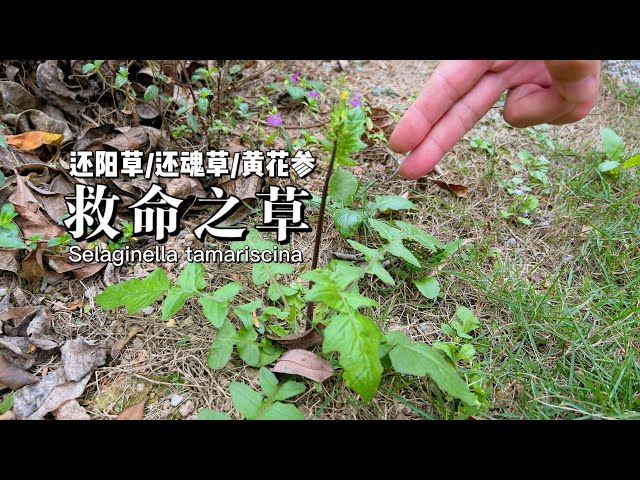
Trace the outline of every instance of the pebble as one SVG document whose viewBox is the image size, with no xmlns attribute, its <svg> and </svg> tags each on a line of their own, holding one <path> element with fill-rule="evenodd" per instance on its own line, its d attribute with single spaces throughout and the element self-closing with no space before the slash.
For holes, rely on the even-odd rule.
<svg viewBox="0 0 640 480">
<path fill-rule="evenodd" d="M 425 322 L 418 324 L 418 326 L 419 330 L 424 333 L 426 333 L 429 329 L 429 324 Z"/>
<path fill-rule="evenodd" d="M 189 400 L 183 404 L 180 408 L 179 411 L 180 415 L 184 418 L 189 416 L 194 411 L 195 407 L 194 402 L 190 400 Z"/>
<path fill-rule="evenodd" d="M 155 309 L 153 306 L 149 306 L 143 309 L 142 309 L 141 313 L 148 316 L 148 315 L 152 315 L 154 313 Z"/>
<path fill-rule="evenodd" d="M 170 405 L 173 407 L 175 407 L 182 403 L 184 399 L 183 397 L 177 394 L 174 394 L 171 398 Z"/>
<path fill-rule="evenodd" d="M 139 392 L 143 392 L 145 388 L 145 385 L 143 383 L 140 383 L 136 384 L 136 391 Z"/>
<path fill-rule="evenodd" d="M 505 243 L 506 247 L 509 248 L 513 248 L 517 245 L 517 241 L 515 238 L 511 237 Z"/>
</svg>

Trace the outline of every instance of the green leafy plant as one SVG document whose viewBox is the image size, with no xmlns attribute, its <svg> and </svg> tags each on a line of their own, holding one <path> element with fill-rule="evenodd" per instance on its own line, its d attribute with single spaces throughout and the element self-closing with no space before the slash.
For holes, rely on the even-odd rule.
<svg viewBox="0 0 640 480">
<path fill-rule="evenodd" d="M 471 148 L 480 150 L 484 150 L 487 154 L 491 155 L 495 155 L 495 148 L 493 143 L 486 139 L 478 135 L 476 135 L 470 140 L 470 144 Z"/>
<path fill-rule="evenodd" d="M 304 420 L 304 415 L 294 405 L 282 402 L 306 391 L 304 384 L 291 380 L 281 381 L 271 372 L 262 366 L 259 371 L 259 381 L 262 392 L 257 391 L 242 382 L 231 382 L 229 386 L 232 402 L 240 414 L 247 420 Z M 229 416 L 224 413 L 204 408 L 199 410 L 198 419 L 203 420 L 230 420 Z"/>
<path fill-rule="evenodd" d="M 13 393 L 6 394 L 0 403 L 0 415 L 4 414 L 5 413 L 10 410 L 13 406 Z"/>
<path fill-rule="evenodd" d="M 19 229 L 13 220 L 18 215 L 15 211 L 13 204 L 9 203 L 4 204 L 0 210 L 0 247 L 11 248 L 28 248 L 20 237 Z"/>
<path fill-rule="evenodd" d="M 598 171 L 608 176 L 609 178 L 618 179 L 622 171 L 636 166 L 640 166 L 640 154 L 633 155 L 625 159 L 626 144 L 622 138 L 617 135 L 614 131 L 608 128 L 603 128 L 601 132 L 601 140 L 602 148 L 605 158 L 597 167 Z"/>
</svg>

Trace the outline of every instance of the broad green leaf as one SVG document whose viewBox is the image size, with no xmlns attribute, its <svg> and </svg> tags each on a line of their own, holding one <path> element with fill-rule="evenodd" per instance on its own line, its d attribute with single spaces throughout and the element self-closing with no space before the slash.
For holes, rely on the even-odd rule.
<svg viewBox="0 0 640 480">
<path fill-rule="evenodd" d="M 201 295 L 199 301 L 203 309 L 203 312 L 205 316 L 212 324 L 218 328 L 220 328 L 228 315 L 228 302 L 217 301 L 210 297 Z"/>
<path fill-rule="evenodd" d="M 294 267 L 290 264 L 273 262 L 268 263 L 260 262 L 253 265 L 252 270 L 252 279 L 255 285 L 259 286 L 270 280 L 272 275 L 275 280 L 279 274 L 289 274 L 294 271 Z"/>
<path fill-rule="evenodd" d="M 340 314 L 334 317 L 329 325 L 324 331 L 323 351 L 327 353 L 336 352 L 340 353 L 339 364 L 344 370 L 343 377 L 347 386 L 360 394 L 365 402 L 369 402 L 377 390 L 381 379 L 382 366 L 377 354 L 382 335 L 377 325 L 370 319 L 356 312 L 351 312 L 347 314 Z"/>
<path fill-rule="evenodd" d="M 398 345 L 390 351 L 389 356 L 395 370 L 400 373 L 423 377 L 428 374 L 443 391 L 461 400 L 469 406 L 477 406 L 479 403 L 457 371 L 433 348 L 424 343 L 411 342 L 406 344 Z"/>
<path fill-rule="evenodd" d="M 376 249 L 372 249 L 364 245 L 352 240 L 347 240 L 352 247 L 365 255 L 365 259 L 369 262 L 369 266 L 367 267 L 366 272 L 375 275 L 389 285 L 395 285 L 395 282 L 389 273 L 383 266 L 381 262 L 383 255 Z"/>
<path fill-rule="evenodd" d="M 273 129 L 275 130 L 266 138 L 265 143 L 267 146 L 274 142 L 274 141 L 279 134 L 281 132 L 277 129 Z"/>
<path fill-rule="evenodd" d="M 144 101 L 149 102 L 153 101 L 158 95 L 159 91 L 158 87 L 154 84 L 148 86 L 145 92 L 143 97 Z"/>
<path fill-rule="evenodd" d="M 162 314 L 161 319 L 166 320 L 170 318 L 183 307 L 187 299 L 191 297 L 194 293 L 193 291 L 186 291 L 173 287 L 170 288 L 162 306 Z"/>
<path fill-rule="evenodd" d="M 469 333 L 480 326 L 480 322 L 470 309 L 461 305 L 456 311 L 456 315 L 462 322 L 462 327 L 465 333 Z"/>
<path fill-rule="evenodd" d="M 285 319 L 289 318 L 289 313 L 280 309 L 276 307 L 270 306 L 266 307 L 263 307 L 262 310 L 263 313 L 274 316 L 282 320 L 287 320 Z"/>
<path fill-rule="evenodd" d="M 133 314 L 150 305 L 167 291 L 171 285 L 171 281 L 167 279 L 165 271 L 161 268 L 157 268 L 144 279 L 131 279 L 108 287 L 96 297 L 96 303 L 103 308 L 108 310 L 116 308 L 120 306 L 126 306 L 128 314 Z"/>
<path fill-rule="evenodd" d="M 242 65 L 238 64 L 236 64 L 229 69 L 229 73 L 232 75 L 234 75 L 238 73 L 242 69 Z"/>
<path fill-rule="evenodd" d="M 409 200 L 403 197 L 394 195 L 385 195 L 376 198 L 374 204 L 376 209 L 381 212 L 385 212 L 389 210 L 393 210 L 395 211 L 405 209 L 410 209 L 415 207 L 415 204 Z"/>
<path fill-rule="evenodd" d="M 341 312 L 348 310 L 357 310 L 364 307 L 379 307 L 379 304 L 374 300 L 356 293 L 344 292 L 336 283 L 315 283 L 305 296 L 305 300 L 313 302 L 321 302 Z"/>
<path fill-rule="evenodd" d="M 607 157 L 612 161 L 616 161 L 620 160 L 624 152 L 625 144 L 623 140 L 612 130 L 608 128 L 603 128 L 601 132 L 602 147 Z"/>
<path fill-rule="evenodd" d="M 336 228 L 341 235 L 346 238 L 352 237 L 356 232 L 366 217 L 363 212 L 359 210 L 353 210 L 349 208 L 342 208 L 334 211 L 332 214 Z"/>
<path fill-rule="evenodd" d="M 439 283 L 437 279 L 431 276 L 427 276 L 419 280 L 415 280 L 413 282 L 421 293 L 427 298 L 432 300 L 437 298 L 440 292 L 440 287 Z"/>
<path fill-rule="evenodd" d="M 187 118 L 189 126 L 194 133 L 197 133 L 199 130 L 199 125 L 197 119 L 193 113 L 191 112 L 187 112 Z"/>
<path fill-rule="evenodd" d="M 0 403 L 0 415 L 4 414 L 5 413 L 9 410 L 13 408 L 13 393 L 8 393 Z"/>
<path fill-rule="evenodd" d="M 15 224 L 8 224 L 4 225 L 0 225 L 0 247 L 9 248 L 15 248 L 26 249 L 27 247 L 24 243 L 19 237 L 17 228 L 12 228 Z"/>
<path fill-rule="evenodd" d="M 6 178 L 3 172 L 0 169 L 0 187 L 1 187 L 5 184 Z M 0 133 L 0 147 L 6 147 L 6 145 L 2 145 L 3 136 Z"/>
<path fill-rule="evenodd" d="M 603 173 L 611 171 L 618 168 L 621 164 L 617 161 L 607 161 L 600 163 L 597 168 L 597 170 Z"/>
<path fill-rule="evenodd" d="M 228 319 L 225 319 L 220 327 L 212 344 L 208 357 L 208 365 L 213 369 L 221 369 L 227 364 L 233 352 L 233 348 L 237 338 L 237 333 L 234 327 Z"/>
<path fill-rule="evenodd" d="M 205 288 L 207 284 L 204 278 L 204 265 L 201 263 L 188 262 L 184 267 L 178 279 L 176 286 L 183 290 L 199 291 Z"/>
<path fill-rule="evenodd" d="M 397 330 L 392 330 L 384 333 L 385 342 L 390 344 L 394 346 L 406 344 L 411 343 L 405 332 Z"/>
<path fill-rule="evenodd" d="M 280 385 L 275 394 L 274 400 L 285 400 L 303 393 L 306 389 L 305 384 L 291 380 L 290 380 Z"/>
<path fill-rule="evenodd" d="M 278 402 L 274 402 L 264 409 L 258 418 L 260 420 L 304 420 L 304 415 L 294 405 Z"/>
<path fill-rule="evenodd" d="M 257 332 L 251 327 L 243 326 L 237 333 L 236 346 L 238 354 L 243 361 L 249 365 L 255 367 L 260 365 L 260 350 L 256 341 L 258 336 Z"/>
<path fill-rule="evenodd" d="M 118 74 L 115 79 L 115 86 L 118 90 L 119 89 L 128 81 L 128 78 L 126 76 Z"/>
<path fill-rule="evenodd" d="M 231 301 L 242 289 L 242 284 L 239 282 L 231 282 L 218 289 L 211 293 L 209 295 L 220 301 Z"/>
<path fill-rule="evenodd" d="M 329 186 L 329 194 L 331 197 L 332 201 L 343 207 L 348 207 L 353 203 L 354 197 L 358 189 L 358 181 L 354 175 L 350 171 L 340 168 L 339 168 L 332 175 Z"/>
<path fill-rule="evenodd" d="M 289 95 L 290 95 L 292 99 L 297 100 L 303 99 L 305 97 L 306 93 L 305 89 L 301 87 L 292 84 L 288 84 L 284 87 Z"/>
<path fill-rule="evenodd" d="M 640 166 L 640 154 L 636 154 L 626 159 L 622 166 L 622 169 L 627 169 L 633 167 Z M 2 183 L 0 180 L 0 187 Z"/>
<path fill-rule="evenodd" d="M 398 257 L 419 268 L 422 268 L 417 258 L 406 248 L 402 245 L 402 240 L 408 236 L 404 231 L 395 228 L 385 223 L 369 217 L 368 222 L 373 229 L 377 232 L 385 239 L 389 241 L 389 245 L 385 248 L 388 252 Z"/>
<path fill-rule="evenodd" d="M 234 308 L 234 312 L 240 319 L 245 326 L 252 326 L 254 321 L 253 314 L 262 304 L 262 300 L 257 300 L 241 305 L 236 308 Z"/>
<path fill-rule="evenodd" d="M 205 408 L 201 408 L 198 413 L 198 420 L 232 420 L 227 413 L 220 412 Z"/>
<path fill-rule="evenodd" d="M 237 382 L 231 382 L 229 385 L 229 389 L 232 401 L 238 412 L 246 418 L 252 420 L 257 418 L 262 406 L 263 397 L 261 394 L 245 384 Z"/>
<path fill-rule="evenodd" d="M 276 345 L 271 344 L 270 343 L 268 349 L 265 345 L 265 341 L 270 342 L 268 339 L 263 339 L 260 345 L 260 357 L 259 362 L 257 366 L 263 366 L 268 365 L 272 363 L 277 359 L 278 359 L 284 350 Z"/>
<path fill-rule="evenodd" d="M 93 63 L 89 63 L 82 66 L 82 73 L 85 74 L 86 74 L 92 71 L 96 68 L 94 64 Z"/>
<path fill-rule="evenodd" d="M 462 361 L 468 361 L 472 359 L 476 353 L 474 346 L 468 343 L 461 346 L 456 355 L 456 361 L 464 360 Z"/>
<path fill-rule="evenodd" d="M 276 390 L 278 386 L 278 380 L 276 376 L 270 371 L 266 367 L 261 367 L 259 371 L 259 381 L 263 392 L 267 397 L 271 397 Z"/>
<path fill-rule="evenodd" d="M 295 289 L 286 285 L 275 283 L 269 283 L 268 294 L 270 300 L 275 301 L 281 298 L 283 294 L 286 298 L 295 295 L 298 291 Z"/>
<path fill-rule="evenodd" d="M 200 113 L 204 115 L 206 114 L 209 106 L 209 102 L 208 98 L 200 97 L 197 103 L 197 107 Z"/>
</svg>

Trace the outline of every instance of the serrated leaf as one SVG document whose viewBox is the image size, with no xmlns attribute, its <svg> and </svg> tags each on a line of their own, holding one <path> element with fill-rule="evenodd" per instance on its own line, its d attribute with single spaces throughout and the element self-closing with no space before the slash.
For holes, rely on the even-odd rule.
<svg viewBox="0 0 640 480">
<path fill-rule="evenodd" d="M 253 326 L 253 314 L 262 304 L 262 300 L 256 300 L 246 304 L 240 305 L 236 308 L 234 308 L 234 312 L 240 319 L 245 326 Z"/>
<path fill-rule="evenodd" d="M 621 168 L 623 169 L 627 169 L 633 167 L 640 166 L 640 154 L 636 154 L 626 159 Z M 1 186 L 2 182 L 0 182 Z"/>
<path fill-rule="evenodd" d="M 171 285 L 171 281 L 167 279 L 165 271 L 161 268 L 157 268 L 149 275 L 144 279 L 132 279 L 107 287 L 103 292 L 96 296 L 96 303 L 104 309 L 114 309 L 120 306 L 126 306 L 128 314 L 133 314 L 150 305 L 167 291 Z"/>
<path fill-rule="evenodd" d="M 280 402 L 274 402 L 265 408 L 258 418 L 261 420 L 304 420 L 304 415 L 293 405 Z"/>
<path fill-rule="evenodd" d="M 457 371 L 433 348 L 424 343 L 411 342 L 404 344 L 398 345 L 391 350 L 389 354 L 393 367 L 397 372 L 422 377 L 429 375 L 443 391 L 461 400 L 469 406 L 477 406 L 479 403 Z"/>
<path fill-rule="evenodd" d="M 620 160 L 624 152 L 625 144 L 623 140 L 612 130 L 608 128 L 603 128 L 601 132 L 602 147 L 607 157 L 612 161 L 616 161 Z"/>
<path fill-rule="evenodd" d="M 388 210 L 392 210 L 396 211 L 404 209 L 410 209 L 415 207 L 415 204 L 409 200 L 403 197 L 395 195 L 385 195 L 376 198 L 374 203 L 374 207 L 381 212 L 385 212 Z"/>
<path fill-rule="evenodd" d="M 249 365 L 255 367 L 260 364 L 260 350 L 256 341 L 258 336 L 257 332 L 251 327 L 244 326 L 237 332 L 236 343 L 238 354 L 243 361 Z"/>
<path fill-rule="evenodd" d="M 432 235 L 413 225 L 402 221 L 395 221 L 394 224 L 407 234 L 407 238 L 420 244 L 433 252 L 436 252 L 438 248 L 442 248 L 442 244 L 434 237 Z"/>
<path fill-rule="evenodd" d="M 204 289 L 207 285 L 207 284 L 204 278 L 204 265 L 201 263 L 188 262 L 185 266 L 179 276 L 176 286 L 182 290 L 197 291 Z"/>
<path fill-rule="evenodd" d="M 238 412 L 246 418 L 252 420 L 257 418 L 262 406 L 263 396 L 258 392 L 247 385 L 239 382 L 231 382 L 229 385 L 229 389 L 232 401 Z"/>
<path fill-rule="evenodd" d="M 224 301 L 219 301 L 207 296 L 200 296 L 199 301 L 203 309 L 203 312 L 205 316 L 212 324 L 218 328 L 220 328 L 228 315 L 228 302 Z"/>
<path fill-rule="evenodd" d="M 374 300 L 356 293 L 350 293 L 341 291 L 337 284 L 324 283 L 326 284 L 315 283 L 305 296 L 305 300 L 313 302 L 321 302 L 341 312 L 348 310 L 357 310 L 361 308 L 369 306 L 374 307 L 379 307 L 379 303 Z"/>
<path fill-rule="evenodd" d="M 243 288 L 241 282 L 231 282 L 218 289 L 213 292 L 208 294 L 216 300 L 221 301 L 231 301 Z"/>
<path fill-rule="evenodd" d="M 366 272 L 375 275 L 389 285 L 395 285 L 395 281 L 384 267 L 380 261 L 383 257 L 377 249 L 372 249 L 364 245 L 352 240 L 347 240 L 352 247 L 365 255 L 365 259 L 369 262 L 369 266 L 367 267 Z"/>
<path fill-rule="evenodd" d="M 296 294 L 298 291 L 295 289 L 286 285 L 278 284 L 274 283 L 270 283 L 268 290 L 268 295 L 270 300 L 275 301 L 282 297 L 281 292 L 285 297 L 289 297 Z"/>
<path fill-rule="evenodd" d="M 235 328 L 228 319 L 225 319 L 220 327 L 212 344 L 208 357 L 208 365 L 213 369 L 221 369 L 227 364 L 233 352 L 233 348 L 236 342 L 237 334 Z"/>
<path fill-rule="evenodd" d="M 201 114 L 205 115 L 207 112 L 209 105 L 209 101 L 208 99 L 204 97 L 200 97 L 197 103 L 197 107 Z"/>
<path fill-rule="evenodd" d="M 362 396 L 364 402 L 369 402 L 377 390 L 381 379 L 382 366 L 377 354 L 381 338 L 381 332 L 377 325 L 371 320 L 363 315 L 356 312 L 351 312 L 347 314 L 340 314 L 334 317 L 324 331 L 323 351 L 327 353 L 336 352 L 340 353 L 339 364 L 344 370 L 343 377 L 347 386 Z"/>
<path fill-rule="evenodd" d="M 252 279 L 254 284 L 258 286 L 262 285 L 273 276 L 274 280 L 278 278 L 276 277 L 281 274 L 289 274 L 294 271 L 294 267 L 290 264 L 273 262 L 271 263 L 260 262 L 253 265 L 252 270 Z"/>
<path fill-rule="evenodd" d="M 27 247 L 22 240 L 18 235 L 18 231 L 17 226 L 14 228 L 10 227 L 11 223 L 6 225 L 0 225 L 0 247 L 9 248 L 13 248 L 26 249 Z"/>
<path fill-rule="evenodd" d="M 191 291 L 184 291 L 184 290 L 172 287 L 170 288 L 162 306 L 162 312 L 161 319 L 166 320 L 170 318 L 182 308 L 188 298 L 192 296 L 195 293 Z"/>
<path fill-rule="evenodd" d="M 438 297 L 440 291 L 440 287 L 439 283 L 437 279 L 431 276 L 428 276 L 418 280 L 415 280 L 413 282 L 421 293 L 427 298 L 432 300 Z"/>
<path fill-rule="evenodd" d="M 154 84 L 150 85 L 149 85 L 145 91 L 143 98 L 145 102 L 150 102 L 157 98 L 159 91 L 158 87 Z"/>
<path fill-rule="evenodd" d="M 201 408 L 198 413 L 198 420 L 232 420 L 227 413 L 220 412 L 205 408 Z"/>
<path fill-rule="evenodd" d="M 333 211 L 332 215 L 336 228 L 341 235 L 346 238 L 350 238 L 355 234 L 365 218 L 365 216 L 363 212 L 359 210 L 354 210 L 347 208 L 344 208 Z"/>
<path fill-rule="evenodd" d="M 343 207 L 348 207 L 353 203 L 354 197 L 358 189 L 358 181 L 354 175 L 350 171 L 340 168 L 339 168 L 332 175 L 329 186 L 329 194 L 334 202 Z"/>
<path fill-rule="evenodd" d="M 334 108 L 331 120 L 331 129 L 328 134 L 328 138 L 333 141 L 337 138 L 338 141 L 335 160 L 338 165 L 357 165 L 357 162 L 349 158 L 349 156 L 363 149 L 367 145 L 360 139 L 365 131 L 366 116 L 361 107 L 351 108 L 343 106 L 340 108 Z M 333 142 L 328 142 L 330 146 L 328 150 L 332 149 Z"/>
</svg>

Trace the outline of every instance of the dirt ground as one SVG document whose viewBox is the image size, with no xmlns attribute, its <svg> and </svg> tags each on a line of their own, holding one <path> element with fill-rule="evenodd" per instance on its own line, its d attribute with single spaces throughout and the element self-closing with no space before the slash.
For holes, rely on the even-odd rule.
<svg viewBox="0 0 640 480">
<path fill-rule="evenodd" d="M 79 402 L 92 419 L 112 419 L 129 406 L 146 398 L 144 419 L 195 419 L 201 407 L 222 411 L 239 418 L 231 402 L 228 386 L 234 379 L 257 385 L 258 370 L 247 366 L 234 355 L 230 364 L 221 371 L 211 371 L 206 362 L 215 331 L 192 300 L 169 322 L 161 321 L 158 303 L 132 316 L 122 308 L 110 313 L 96 305 L 95 298 L 113 278 L 139 278 L 161 265 L 175 280 L 184 263 L 177 264 L 138 264 L 109 269 L 81 280 L 67 277 L 42 291 L 22 286 L 25 305 L 42 305 L 50 308 L 54 333 L 66 339 L 82 336 L 109 350 L 137 324 L 141 331 L 126 345 L 119 356 L 96 368 Z M 350 169 L 358 177 L 374 183 L 370 194 L 405 194 L 419 207 L 402 218 L 432 233 L 441 243 L 461 238 L 471 244 L 478 242 L 510 262 L 521 279 L 546 278 L 569 256 L 575 256 L 582 223 L 553 209 L 555 199 L 544 198 L 544 214 L 532 228 L 522 228 L 500 220 L 499 210 L 509 203 L 506 193 L 487 173 L 487 158 L 480 152 L 470 149 L 469 141 L 475 134 L 491 138 L 496 148 L 508 153 L 493 166 L 497 177 L 508 175 L 509 162 L 521 148 L 536 149 L 528 133 L 514 130 L 502 121 L 498 104 L 441 162 L 443 180 L 469 186 L 469 197 L 459 200 L 426 180 L 406 180 L 396 175 L 399 158 L 383 144 L 376 144 L 357 155 L 360 165 Z M 268 62 L 266 71 L 243 83 L 237 92 L 250 104 L 264 95 L 262 87 L 299 71 L 304 78 L 322 81 L 332 93 L 346 90 L 362 94 L 370 106 L 401 115 L 419 93 L 437 61 L 351 61 L 341 67 L 337 61 Z M 500 337 L 514 321 L 513 311 L 483 294 L 472 282 L 449 272 L 457 269 L 453 263 L 443 267 L 443 298 L 428 306 L 411 285 L 399 284 L 392 290 L 371 279 L 363 281 L 363 291 L 382 305 L 378 313 L 381 328 L 405 331 L 412 340 L 431 343 L 445 339 L 439 325 L 451 317 L 459 305 L 469 306 L 481 320 L 486 337 Z M 402 381 L 388 377 L 371 403 L 365 405 L 336 378 L 325 382 L 321 391 L 311 388 L 294 401 L 308 419 L 420 419 L 419 409 L 440 419 L 441 415 L 430 401 L 435 395 L 431 383 Z M 624 106 L 605 85 L 594 109 L 586 119 L 574 125 L 547 128 L 546 133 L 569 151 L 582 151 L 599 145 L 601 128 L 616 119 L 616 131 L 630 145 L 639 142 L 634 106 Z M 250 269 L 246 264 L 205 265 L 210 290 L 234 280 L 246 286 L 239 296 L 242 302 L 266 295 L 266 289 L 252 285 Z M 523 414 L 516 405 L 523 385 L 503 379 L 497 382 L 491 412 Z M 283 109 L 283 120 L 292 139 L 300 136 L 298 126 L 321 124 L 329 119 L 324 110 L 313 120 L 304 109 Z M 335 252 L 353 252 L 348 243 L 338 234 L 328 218 L 321 250 L 321 263 L 327 262 Z M 198 217 L 186 218 L 185 229 L 167 242 L 166 247 L 182 251 L 188 246 L 202 246 L 188 228 L 199 223 Z M 291 247 L 303 250 L 305 261 L 310 261 L 313 248 L 313 232 L 293 235 Z M 323 161 L 314 174 L 300 184 L 319 196 L 327 166 Z M 112 112 L 86 111 L 85 115 L 95 124 L 122 122 L 122 117 Z M 37 377 L 59 366 L 60 355 L 54 355 L 44 363 L 36 365 L 30 370 Z M 552 180 L 567 168 L 562 155 L 550 159 Z M 479 269 L 489 276 L 494 269 L 488 259 L 479 262 Z M 260 124 L 246 128 L 256 138 L 260 138 Z M 309 206 L 308 214 L 314 225 L 318 210 Z M 293 279 L 307 266 L 303 263 L 289 278 Z M 307 128 L 312 134 L 321 132 L 323 127 Z M 285 141 L 278 139 L 275 147 L 286 147 Z M 233 133 L 246 127 L 240 122 Z"/>
</svg>

